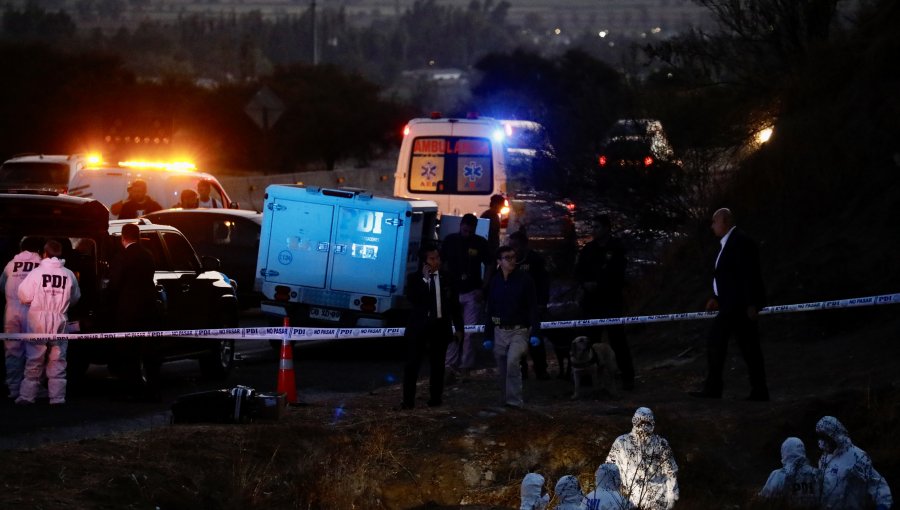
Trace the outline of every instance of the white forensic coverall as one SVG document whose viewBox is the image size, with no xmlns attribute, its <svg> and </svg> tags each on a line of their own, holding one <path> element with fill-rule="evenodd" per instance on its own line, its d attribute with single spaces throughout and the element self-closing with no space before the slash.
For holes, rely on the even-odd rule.
<svg viewBox="0 0 900 510">
<path fill-rule="evenodd" d="M 821 491 L 821 471 L 811 466 L 807 459 L 804 443 L 798 437 L 788 437 L 781 446 L 781 460 L 783 468 L 772 471 L 759 496 L 788 508 L 805 509 L 818 508 Z"/>
<path fill-rule="evenodd" d="M 678 468 L 668 442 L 663 438 L 653 433 L 655 425 L 655 418 L 650 408 L 642 407 L 637 409 L 632 419 L 633 428 L 632 432 L 619 436 L 614 442 L 605 462 L 616 464 L 619 469 L 623 485 L 622 492 L 630 500 L 633 505 L 642 510 L 667 510 L 672 509 L 679 497 L 679 490 L 676 476 Z"/>
<path fill-rule="evenodd" d="M 565 475 L 559 479 L 555 487 L 555 494 L 558 502 L 554 510 L 583 510 L 584 496 L 581 490 L 580 484 L 577 478 L 572 475 Z"/>
<path fill-rule="evenodd" d="M 28 333 L 65 333 L 68 307 L 80 299 L 80 290 L 74 273 L 65 267 L 63 260 L 54 257 L 43 259 L 38 267 L 31 271 L 19 287 L 18 296 L 21 302 L 30 306 L 27 316 Z M 45 369 L 45 356 L 50 404 L 60 404 L 65 402 L 66 388 L 66 360 L 67 340 L 56 340 L 51 342 L 41 341 L 28 341 L 25 346 L 26 358 L 24 378 L 17 403 L 33 403 L 39 390 L 41 376 Z"/>
<path fill-rule="evenodd" d="M 23 250 L 12 259 L 5 267 L 0 277 L 0 286 L 4 287 L 6 303 L 5 310 L 4 333 L 25 333 L 28 307 L 18 299 L 18 287 L 30 271 L 39 265 L 42 257 L 33 251 Z M 25 342 L 20 340 L 5 340 L 5 354 L 6 382 L 9 392 L 9 396 L 14 399 L 18 397 L 20 387 L 23 377 L 25 362 Z"/>
<path fill-rule="evenodd" d="M 823 452 L 819 462 L 819 468 L 822 472 L 823 480 L 821 508 L 837 510 L 860 510 L 874 506 L 878 510 L 889 510 L 892 505 L 891 491 L 886 481 L 874 468 L 870 458 L 866 452 L 853 445 L 843 424 L 834 417 L 824 416 L 816 425 L 816 433 L 819 438 L 818 445 Z"/>
<path fill-rule="evenodd" d="M 634 508 L 630 501 L 623 497 L 620 491 L 622 486 L 620 474 L 617 465 L 610 463 L 604 463 L 599 466 L 595 473 L 595 479 L 596 489 L 587 495 L 584 508 L 586 510 L 629 510 Z"/>
<path fill-rule="evenodd" d="M 523 479 L 520 491 L 521 499 L 520 510 L 545 510 L 549 501 L 549 495 L 542 493 L 545 480 L 543 476 L 537 473 L 527 473 Z"/>
</svg>

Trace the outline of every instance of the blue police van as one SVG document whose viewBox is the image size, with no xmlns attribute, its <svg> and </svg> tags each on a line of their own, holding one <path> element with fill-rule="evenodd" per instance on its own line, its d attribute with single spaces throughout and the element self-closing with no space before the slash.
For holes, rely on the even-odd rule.
<svg viewBox="0 0 900 510">
<path fill-rule="evenodd" d="M 404 324 L 408 307 L 403 294 L 406 274 L 417 269 L 417 252 L 423 242 L 436 240 L 437 204 L 432 201 L 374 196 L 365 190 L 345 188 L 335 189 L 289 185 L 270 185 L 266 189 L 256 273 L 256 285 L 262 293 L 261 311 L 272 317 L 289 317 L 292 325 L 327 325 L 349 327 L 378 327 Z"/>
</svg>

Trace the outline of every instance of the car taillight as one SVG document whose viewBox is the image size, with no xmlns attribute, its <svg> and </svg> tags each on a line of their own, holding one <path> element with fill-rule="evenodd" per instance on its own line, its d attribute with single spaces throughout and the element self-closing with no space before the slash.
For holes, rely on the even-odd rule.
<svg viewBox="0 0 900 510">
<path fill-rule="evenodd" d="M 409 125 L 405 125 L 403 131 L 403 135 L 404 137 L 410 134 L 410 129 Z"/>
<path fill-rule="evenodd" d="M 366 312 L 375 312 L 376 310 L 377 298 L 369 296 L 365 296 L 360 299 L 360 310 Z"/>
<path fill-rule="evenodd" d="M 607 157 L 604 155 L 600 155 L 598 159 L 599 165 L 601 167 L 605 167 L 607 164 Z"/>
<path fill-rule="evenodd" d="M 290 300 L 290 288 L 287 286 L 276 286 L 275 289 L 274 299 L 277 301 L 281 301 L 285 302 Z"/>
<path fill-rule="evenodd" d="M 644 166 L 647 167 L 651 166 L 654 162 L 653 158 L 650 156 L 646 156 L 643 160 Z"/>
<path fill-rule="evenodd" d="M 573 202 L 569 202 L 565 204 L 567 209 L 570 213 L 575 211 L 576 207 L 576 206 Z"/>
</svg>

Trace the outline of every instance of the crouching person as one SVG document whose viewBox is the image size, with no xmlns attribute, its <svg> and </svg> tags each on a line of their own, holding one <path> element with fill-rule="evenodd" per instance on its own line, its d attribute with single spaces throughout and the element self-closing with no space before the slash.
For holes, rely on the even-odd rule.
<svg viewBox="0 0 900 510">
<path fill-rule="evenodd" d="M 892 495 L 886 480 L 875 470 L 868 454 L 853 444 L 845 427 L 836 417 L 824 416 L 816 425 L 815 430 L 818 437 L 818 444 L 822 452 L 819 462 L 823 477 L 821 508 L 831 510 L 860 510 L 868 508 L 879 510 L 889 510 L 892 506 Z"/>
<path fill-rule="evenodd" d="M 565 475 L 558 480 L 555 489 L 555 493 L 558 503 L 554 510 L 583 510 L 585 498 L 578 480 L 574 475 Z"/>
<path fill-rule="evenodd" d="M 617 465 L 610 463 L 604 463 L 599 466 L 595 473 L 595 477 L 596 489 L 588 494 L 585 501 L 585 510 L 630 510 L 635 508 L 629 500 L 622 496 L 621 491 L 622 484 L 620 475 Z"/>
<path fill-rule="evenodd" d="M 765 485 L 758 495 L 762 498 L 783 508 L 801 509 L 811 509 L 818 508 L 821 488 L 821 471 L 811 466 L 807 460 L 804 443 L 798 437 L 788 437 L 781 446 L 781 459 L 783 467 L 771 473 Z"/>
<path fill-rule="evenodd" d="M 64 267 L 64 260 L 59 258 L 62 254 L 62 246 L 58 241 L 50 240 L 44 245 L 43 256 L 40 265 L 29 273 L 19 286 L 18 297 L 23 304 L 31 304 L 27 316 L 27 328 L 29 333 L 57 334 L 65 332 L 68 308 L 80 299 L 79 285 L 73 272 Z M 65 404 L 66 390 L 66 362 L 67 340 L 46 341 L 42 340 L 26 342 L 25 353 L 26 359 L 24 377 L 16 403 L 23 405 L 33 404 L 38 393 L 42 374 L 46 371 L 50 405 Z"/>
<path fill-rule="evenodd" d="M 523 479 L 520 490 L 520 510 L 545 510 L 549 502 L 549 495 L 543 492 L 545 480 L 543 476 L 537 473 L 527 473 Z"/>
</svg>

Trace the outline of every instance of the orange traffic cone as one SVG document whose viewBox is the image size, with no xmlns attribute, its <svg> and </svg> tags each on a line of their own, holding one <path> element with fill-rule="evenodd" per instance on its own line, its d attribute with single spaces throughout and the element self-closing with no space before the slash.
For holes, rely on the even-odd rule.
<svg viewBox="0 0 900 510">
<path fill-rule="evenodd" d="M 280 359 L 277 392 L 286 394 L 286 399 L 288 404 L 297 404 L 297 396 L 294 367 L 293 362 L 293 351 L 291 343 L 287 339 L 286 333 L 282 341 Z M 284 327 L 290 327 L 290 322 L 288 317 L 284 317 Z"/>
</svg>

